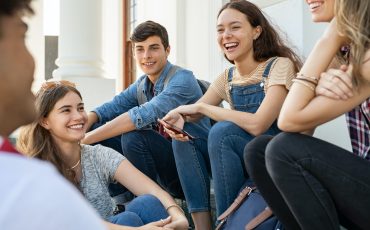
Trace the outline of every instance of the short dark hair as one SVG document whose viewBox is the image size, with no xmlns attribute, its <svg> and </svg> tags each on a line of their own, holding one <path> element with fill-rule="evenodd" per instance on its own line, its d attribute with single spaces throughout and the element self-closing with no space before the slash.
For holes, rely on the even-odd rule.
<svg viewBox="0 0 370 230">
<path fill-rule="evenodd" d="M 0 0 L 0 17 L 4 15 L 9 15 L 7 16 L 13 15 L 13 14 L 18 12 L 19 11 L 25 11 L 25 12 L 33 14 L 33 11 L 30 5 L 32 0 Z"/>
<path fill-rule="evenodd" d="M 33 14 L 34 12 L 31 7 L 30 5 L 32 0 L 0 0 L 0 21 L 3 16 L 10 16 L 15 14 L 16 13 L 20 12 L 24 13 Z M 0 39 L 2 34 L 2 29 L 0 26 Z"/>
<path fill-rule="evenodd" d="M 169 46 L 169 42 L 167 30 L 161 25 L 160 24 L 153 21 L 148 20 L 148 21 L 142 23 L 137 26 L 134 30 L 130 38 L 131 41 L 135 43 L 136 42 L 140 42 L 145 41 L 148 37 L 155 36 L 159 36 L 165 49 Z"/>
</svg>

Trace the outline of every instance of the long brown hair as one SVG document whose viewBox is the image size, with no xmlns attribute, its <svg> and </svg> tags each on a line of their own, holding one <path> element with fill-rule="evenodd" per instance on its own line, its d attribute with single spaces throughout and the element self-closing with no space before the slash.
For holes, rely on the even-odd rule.
<svg viewBox="0 0 370 230">
<path fill-rule="evenodd" d="M 295 71 L 298 72 L 302 65 L 302 61 L 300 60 L 299 56 L 294 53 L 292 49 L 285 45 L 278 33 L 271 25 L 262 12 L 257 6 L 250 2 L 243 0 L 237 0 L 225 4 L 220 10 L 217 17 L 226 9 L 234 9 L 244 14 L 252 27 L 257 28 L 255 27 L 259 26 L 263 29 L 260 35 L 257 39 L 253 41 L 254 59 L 257 61 L 264 61 L 270 58 L 275 56 L 280 57 L 287 57 L 294 63 Z M 229 61 L 234 64 L 230 59 Z"/>
<path fill-rule="evenodd" d="M 335 12 L 337 20 L 339 32 L 349 39 L 351 41 L 350 54 L 350 58 L 349 60 L 353 67 L 352 72 L 352 79 L 355 86 L 359 86 L 359 84 L 366 82 L 361 73 L 361 68 L 364 61 L 369 61 L 364 59 L 365 54 L 370 47 L 370 4 L 369 0 L 337 0 L 335 3 Z"/>
<path fill-rule="evenodd" d="M 74 92 L 82 99 L 80 92 L 75 87 L 73 83 L 66 81 L 53 81 L 51 82 L 45 82 L 41 89 L 36 93 L 36 103 L 37 119 L 31 124 L 21 128 L 19 138 L 17 141 L 17 149 L 21 152 L 28 156 L 51 162 L 65 178 L 75 185 L 78 185 L 75 172 L 69 169 L 69 167 L 62 158 L 61 151 L 57 144 L 54 141 L 49 130 L 45 129 L 41 124 L 42 120 L 47 117 L 54 107 L 57 102 L 61 99 L 69 92 Z"/>
</svg>

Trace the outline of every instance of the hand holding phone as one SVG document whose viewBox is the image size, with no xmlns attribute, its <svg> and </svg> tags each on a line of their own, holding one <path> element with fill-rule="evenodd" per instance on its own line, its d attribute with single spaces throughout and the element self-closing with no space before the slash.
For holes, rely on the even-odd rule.
<svg viewBox="0 0 370 230">
<path fill-rule="evenodd" d="M 158 123 L 165 127 L 166 129 L 170 130 L 176 134 L 181 134 L 185 137 L 187 137 L 191 140 L 195 138 L 194 137 L 184 130 L 170 123 L 168 123 L 168 122 L 161 119 L 157 119 Z"/>
</svg>

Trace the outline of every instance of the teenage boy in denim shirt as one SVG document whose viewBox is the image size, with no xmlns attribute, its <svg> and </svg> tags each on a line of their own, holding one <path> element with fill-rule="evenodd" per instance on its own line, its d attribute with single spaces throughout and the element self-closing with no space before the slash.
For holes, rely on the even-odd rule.
<svg viewBox="0 0 370 230">
<path fill-rule="evenodd" d="M 194 103 L 202 96 L 202 92 L 192 72 L 179 67 L 169 81 L 165 81 L 167 75 L 173 65 L 167 60 L 170 50 L 167 31 L 163 26 L 152 21 L 146 21 L 136 27 L 131 37 L 134 47 L 134 54 L 137 64 L 145 74 L 121 93 L 114 97 L 112 101 L 105 103 L 89 113 L 89 125 L 93 130 L 87 133 L 83 142 L 89 144 L 99 142 L 104 145 L 111 147 L 122 153 L 140 170 L 152 179 L 157 181 L 169 192 L 176 197 L 183 197 L 182 191 L 177 172 L 170 140 L 158 130 L 157 119 L 163 117 L 171 110 L 181 105 Z M 198 124 L 190 124 L 185 128 L 192 136 L 206 138 L 210 125 L 208 119 L 202 119 Z M 138 90 L 140 86 L 148 102 L 140 104 Z"/>
</svg>

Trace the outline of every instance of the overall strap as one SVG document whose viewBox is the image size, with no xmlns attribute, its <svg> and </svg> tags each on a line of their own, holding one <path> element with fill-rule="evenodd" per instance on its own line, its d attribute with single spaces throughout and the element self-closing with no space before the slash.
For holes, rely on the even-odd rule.
<svg viewBox="0 0 370 230">
<path fill-rule="evenodd" d="M 227 78 L 228 76 L 228 82 L 231 83 L 233 75 L 233 74 L 235 67 L 234 65 L 233 67 L 229 68 L 228 74 Z"/>
<path fill-rule="evenodd" d="M 164 83 L 163 89 L 166 88 L 166 87 L 168 84 L 170 80 L 175 74 L 178 69 L 180 69 L 180 67 L 176 65 L 172 65 L 166 76 Z"/>
<path fill-rule="evenodd" d="M 144 77 L 138 85 L 137 90 L 137 96 L 138 104 L 141 105 L 147 102 L 147 98 L 145 94 L 144 87 L 145 82 L 145 78 Z M 164 85 L 163 89 L 167 86 L 169 81 L 175 74 L 178 69 L 180 69 L 180 67 L 175 65 L 172 65 L 169 70 L 165 77 Z"/>
<path fill-rule="evenodd" d="M 228 81 L 229 91 L 230 93 L 232 89 L 232 85 L 231 81 L 232 83 L 233 73 L 235 69 L 235 66 L 234 66 L 230 68 L 229 67 L 227 78 L 229 79 L 227 79 Z"/>
<path fill-rule="evenodd" d="M 268 63 L 266 66 L 262 76 L 264 81 L 265 81 L 266 78 L 268 78 L 272 65 L 277 58 L 278 57 L 273 57 Z"/>
<path fill-rule="evenodd" d="M 144 87 L 145 79 L 144 77 L 138 85 L 137 90 L 137 96 L 138 104 L 141 105 L 147 102 L 147 98 L 144 92 Z"/>
</svg>

